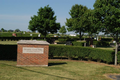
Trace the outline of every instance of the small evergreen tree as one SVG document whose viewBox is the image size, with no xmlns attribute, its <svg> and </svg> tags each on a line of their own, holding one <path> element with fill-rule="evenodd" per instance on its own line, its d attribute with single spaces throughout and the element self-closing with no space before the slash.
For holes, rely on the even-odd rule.
<svg viewBox="0 0 120 80">
<path fill-rule="evenodd" d="M 62 32 L 62 35 L 66 33 L 67 32 L 65 26 L 62 26 L 59 31 L 61 34 Z"/>
</svg>

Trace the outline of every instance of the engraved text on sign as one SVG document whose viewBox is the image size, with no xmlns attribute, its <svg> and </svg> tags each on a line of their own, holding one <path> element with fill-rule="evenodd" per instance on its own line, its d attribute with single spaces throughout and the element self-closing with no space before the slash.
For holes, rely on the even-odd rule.
<svg viewBox="0 0 120 80">
<path fill-rule="evenodd" d="M 44 48 L 37 48 L 27 47 L 23 47 L 23 53 L 32 53 L 43 54 L 44 52 Z"/>
</svg>

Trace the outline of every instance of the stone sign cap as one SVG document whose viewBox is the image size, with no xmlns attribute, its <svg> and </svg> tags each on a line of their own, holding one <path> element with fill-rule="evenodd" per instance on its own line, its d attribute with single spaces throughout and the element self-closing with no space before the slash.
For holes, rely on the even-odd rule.
<svg viewBox="0 0 120 80">
<path fill-rule="evenodd" d="M 21 40 L 16 43 L 18 44 L 40 44 L 49 45 L 49 43 L 45 41 L 41 41 L 33 40 Z"/>
</svg>

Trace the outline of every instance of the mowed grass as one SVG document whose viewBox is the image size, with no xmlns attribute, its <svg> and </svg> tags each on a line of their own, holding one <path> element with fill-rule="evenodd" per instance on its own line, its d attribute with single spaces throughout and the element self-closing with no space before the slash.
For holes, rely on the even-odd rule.
<svg viewBox="0 0 120 80">
<path fill-rule="evenodd" d="M 64 61 L 66 60 L 62 61 L 54 60 L 49 60 L 49 66 L 47 67 L 18 67 L 16 66 L 17 62 L 15 61 L 2 61 L 1 59 L 0 64 L 0 80 L 111 80 L 105 76 L 103 75 L 108 74 L 114 73 L 118 74 L 120 73 L 120 69 L 118 68 L 116 68 L 108 66 L 92 63 L 88 63 L 77 61 Z"/>
<path fill-rule="evenodd" d="M 96 47 L 99 49 L 110 50 L 114 50 L 116 48 L 114 47 Z"/>
<path fill-rule="evenodd" d="M 0 41 L 0 44 L 5 45 L 9 44 L 9 45 L 13 44 L 17 44 L 18 41 Z"/>
</svg>

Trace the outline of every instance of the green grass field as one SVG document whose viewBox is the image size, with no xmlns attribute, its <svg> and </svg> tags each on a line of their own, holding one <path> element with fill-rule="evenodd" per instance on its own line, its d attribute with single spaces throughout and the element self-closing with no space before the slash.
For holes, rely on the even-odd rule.
<svg viewBox="0 0 120 80">
<path fill-rule="evenodd" d="M 0 44 L 4 44 L 2 45 L 7 44 L 16 44 L 17 46 L 17 41 L 0 41 Z"/>
<path fill-rule="evenodd" d="M 114 50 L 116 48 L 114 47 L 97 47 L 98 49 L 102 49 L 107 50 L 105 49 L 110 50 Z"/>
<path fill-rule="evenodd" d="M 49 67 L 18 67 L 16 66 L 17 62 L 15 61 L 0 61 L 0 80 L 111 80 L 104 75 L 106 74 L 110 74 L 114 73 L 118 74 L 120 73 L 120 69 L 118 68 L 116 68 L 112 67 L 99 64 L 93 63 L 89 63 L 77 61 L 67 61 L 49 60 Z"/>
</svg>

